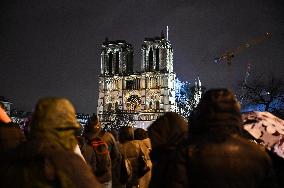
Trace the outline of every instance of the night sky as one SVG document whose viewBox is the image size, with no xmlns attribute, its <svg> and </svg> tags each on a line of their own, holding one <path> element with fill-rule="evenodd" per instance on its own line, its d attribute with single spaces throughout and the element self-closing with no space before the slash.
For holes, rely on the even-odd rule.
<svg viewBox="0 0 284 188">
<path fill-rule="evenodd" d="M 247 64 L 251 63 L 251 78 L 256 75 L 263 74 L 267 75 L 272 73 L 278 77 L 284 79 L 284 9 L 283 0 L 167 0 L 96 0 L 87 0 L 83 1 L 75 0 L 2 0 L 0 6 L 0 95 L 8 98 L 13 104 L 12 108 L 31 111 L 39 98 L 46 96 L 65 96 L 73 102 L 78 112 L 85 113 L 91 113 L 96 111 L 98 95 L 98 76 L 100 68 L 100 47 L 106 36 L 111 40 L 125 40 L 133 45 L 135 53 L 134 60 L 135 67 L 140 68 L 141 54 L 141 46 L 145 37 L 151 37 L 160 36 L 162 29 L 166 34 L 166 26 L 169 26 L 169 38 L 174 48 L 174 70 L 180 80 L 192 82 L 199 76 L 202 83 L 206 88 L 227 87 L 229 79 L 233 88 L 237 85 L 237 81 L 244 80 Z M 272 32 L 272 38 L 245 50 L 236 55 L 229 70 L 227 64 L 213 64 L 214 58 L 231 49 L 237 48 L 241 43 L 263 36 L 267 32 Z"/>
</svg>

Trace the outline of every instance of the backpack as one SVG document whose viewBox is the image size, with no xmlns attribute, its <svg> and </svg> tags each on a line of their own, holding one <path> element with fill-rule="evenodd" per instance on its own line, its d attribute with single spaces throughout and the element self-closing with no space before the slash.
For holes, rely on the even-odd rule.
<svg viewBox="0 0 284 188">
<path fill-rule="evenodd" d="M 89 145 L 92 146 L 93 150 L 95 153 L 95 174 L 101 182 L 103 182 L 111 180 L 111 163 L 110 152 L 109 152 L 107 143 L 105 142 L 100 138 L 96 137 L 88 142 Z"/>
</svg>

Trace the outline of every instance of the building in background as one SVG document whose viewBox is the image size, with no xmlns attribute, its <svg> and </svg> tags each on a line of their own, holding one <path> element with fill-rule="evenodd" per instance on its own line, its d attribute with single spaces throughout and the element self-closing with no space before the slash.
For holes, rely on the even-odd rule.
<svg viewBox="0 0 284 188">
<path fill-rule="evenodd" d="M 97 113 L 102 124 L 109 125 L 115 122 L 117 118 L 122 115 L 127 116 L 131 123 L 136 127 L 146 128 L 148 126 L 162 114 L 169 111 L 175 111 L 175 81 L 176 75 L 173 71 L 173 49 L 168 39 L 163 36 L 163 33 L 160 37 L 150 38 L 145 38 L 141 48 L 142 55 L 141 70 L 137 72 L 133 72 L 133 49 L 132 45 L 124 41 L 119 40 L 115 41 L 110 41 L 106 40 L 102 45 L 101 56 L 101 71 L 99 77 L 99 95 Z"/>
</svg>

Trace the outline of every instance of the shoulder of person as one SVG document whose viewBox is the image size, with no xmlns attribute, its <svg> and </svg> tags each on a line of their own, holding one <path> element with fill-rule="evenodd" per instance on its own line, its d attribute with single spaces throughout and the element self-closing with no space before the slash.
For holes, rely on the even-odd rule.
<svg viewBox="0 0 284 188">
<path fill-rule="evenodd" d="M 91 169 L 82 159 L 79 155 L 76 154 L 72 151 L 61 151 L 51 156 L 52 160 L 51 163 L 52 163 L 56 166 L 56 170 L 59 170 L 67 176 L 74 183 L 75 187 L 100 187 L 100 183 L 98 182 Z"/>
</svg>

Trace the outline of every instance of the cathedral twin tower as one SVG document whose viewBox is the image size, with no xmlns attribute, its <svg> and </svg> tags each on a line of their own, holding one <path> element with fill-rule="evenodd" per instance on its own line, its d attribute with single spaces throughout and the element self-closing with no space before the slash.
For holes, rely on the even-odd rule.
<svg viewBox="0 0 284 188">
<path fill-rule="evenodd" d="M 149 38 L 145 38 L 142 45 L 142 52 L 141 71 L 133 71 L 133 46 L 122 40 L 110 41 L 106 40 L 102 45 L 101 56 L 101 69 L 99 77 L 99 95 L 97 112 L 102 123 L 105 124 L 111 124 L 115 119 L 118 112 L 129 115 L 133 121 L 133 126 L 145 128 L 159 116 L 166 112 L 175 110 L 175 79 L 176 75 L 173 71 L 173 50 L 169 41 L 162 34 L 161 37 Z"/>
</svg>

